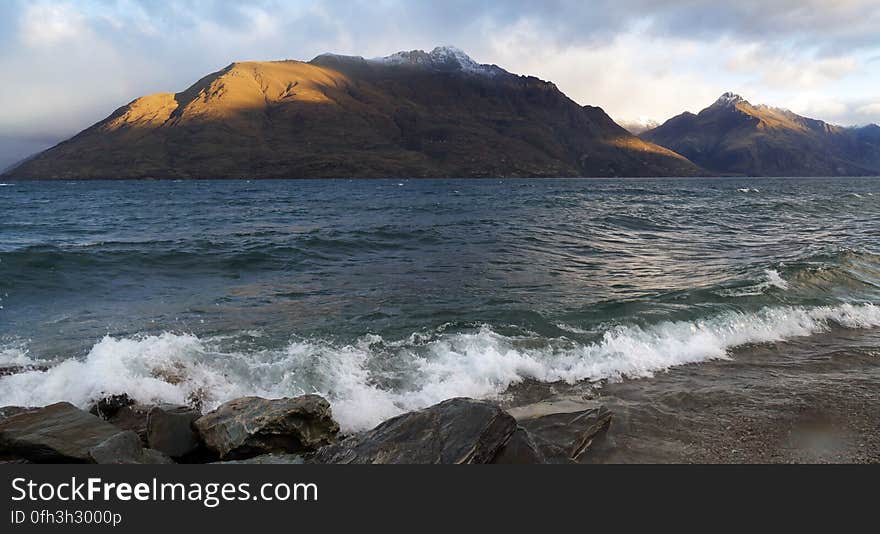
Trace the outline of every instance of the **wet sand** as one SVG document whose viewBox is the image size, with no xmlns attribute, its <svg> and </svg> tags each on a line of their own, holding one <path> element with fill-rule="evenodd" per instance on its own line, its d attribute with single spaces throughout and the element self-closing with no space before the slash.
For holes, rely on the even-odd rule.
<svg viewBox="0 0 880 534">
<path fill-rule="evenodd" d="M 731 360 L 684 366 L 651 378 L 606 385 L 599 390 L 599 397 L 615 415 L 606 436 L 582 460 L 595 463 L 670 462 L 679 463 L 851 463 L 880 462 L 880 332 L 837 331 L 788 343 L 748 347 L 734 353 Z"/>
<path fill-rule="evenodd" d="M 596 440 L 580 461 L 587 463 L 855 463 L 880 462 L 880 331 L 841 330 L 784 343 L 744 347 L 731 354 L 731 359 L 677 367 L 653 377 L 600 385 L 526 384 L 511 392 L 510 404 L 525 403 L 556 395 L 593 397 L 611 410 L 614 416 L 606 436 Z"/>
</svg>

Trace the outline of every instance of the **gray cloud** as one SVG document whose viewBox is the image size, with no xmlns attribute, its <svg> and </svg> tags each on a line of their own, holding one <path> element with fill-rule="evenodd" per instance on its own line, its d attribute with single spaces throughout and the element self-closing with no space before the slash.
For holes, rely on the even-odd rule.
<svg viewBox="0 0 880 534">
<path fill-rule="evenodd" d="M 398 37 L 429 36 L 436 39 L 479 40 L 470 30 L 487 21 L 497 28 L 504 28 L 528 19 L 541 27 L 547 40 L 570 45 L 589 43 L 639 25 L 655 35 L 700 39 L 728 36 L 768 42 L 788 41 L 793 45 L 814 47 L 827 51 L 880 46 L 880 4 L 873 0 L 741 0 L 737 2 L 645 0 L 543 0 L 449 0 L 442 2 L 427 0 L 388 0 L 384 1 L 346 0 L 259 0 L 243 3 L 236 0 L 172 0 L 165 2 L 146 0 L 100 0 L 96 3 L 114 11 L 136 11 L 170 33 L 191 30 L 204 21 L 232 30 L 246 30 L 253 12 L 262 11 L 275 18 L 294 32 L 308 30 L 310 25 L 331 17 L 339 29 L 357 42 L 371 41 L 389 34 Z"/>
</svg>

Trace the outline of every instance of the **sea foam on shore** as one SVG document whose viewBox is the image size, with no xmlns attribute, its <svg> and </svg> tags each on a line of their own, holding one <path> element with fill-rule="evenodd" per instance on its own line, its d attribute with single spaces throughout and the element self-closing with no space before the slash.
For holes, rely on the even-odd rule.
<svg viewBox="0 0 880 534">
<path fill-rule="evenodd" d="M 142 402 L 188 403 L 198 400 L 206 410 L 232 398 L 250 395 L 272 398 L 319 392 L 331 401 L 335 416 L 346 431 L 364 429 L 403 412 L 422 408 L 452 397 L 491 398 L 526 379 L 548 382 L 570 382 L 645 377 L 674 366 L 729 357 L 730 349 L 749 344 L 775 342 L 821 333 L 834 326 L 857 329 L 880 327 L 880 308 L 870 303 L 814 307 L 766 307 L 755 313 L 729 312 L 695 321 L 663 322 L 648 327 L 620 326 L 609 329 L 593 343 L 582 343 L 566 338 L 502 335 L 486 325 L 466 332 L 415 334 L 404 340 L 390 341 L 375 335 L 364 336 L 352 344 L 342 345 L 323 340 L 297 339 L 280 348 L 245 351 L 224 348 L 224 338 L 200 338 L 191 334 L 165 333 L 157 335 L 101 339 L 82 359 L 67 359 L 45 371 L 31 370 L 0 378 L 0 405 L 40 406 L 64 400 L 83 407 L 108 394 L 125 393 Z M 5 347 L 0 364 L 17 366 L 42 363 L 29 358 L 24 347 Z"/>
</svg>

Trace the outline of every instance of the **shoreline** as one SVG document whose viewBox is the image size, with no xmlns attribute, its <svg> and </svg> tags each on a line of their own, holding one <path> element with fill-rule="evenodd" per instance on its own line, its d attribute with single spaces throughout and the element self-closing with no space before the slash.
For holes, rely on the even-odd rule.
<svg viewBox="0 0 880 534">
<path fill-rule="evenodd" d="M 675 368 L 651 378 L 605 385 L 600 391 L 599 400 L 616 415 L 605 440 L 597 442 L 585 462 L 595 463 L 880 463 L 880 330 L 860 331 L 837 330 L 827 335 L 781 343 L 752 346 L 733 351 L 731 360 L 705 362 Z"/>
<path fill-rule="evenodd" d="M 185 445 L 173 459 L 187 463 L 234 462 L 257 463 L 652 463 L 874 463 L 880 461 L 880 330 L 834 330 L 826 334 L 777 343 L 744 346 L 733 351 L 728 359 L 679 366 L 651 377 L 599 384 L 584 382 L 573 384 L 528 382 L 516 385 L 494 400 L 455 399 L 387 420 L 371 430 L 342 435 L 331 414 L 332 406 L 318 396 L 276 400 L 248 398 L 234 400 L 205 415 L 187 406 L 158 405 L 142 406 L 125 396 L 110 397 L 94 404 L 91 416 L 73 406 L 41 408 L 48 413 L 61 409 L 66 417 L 81 418 L 86 426 L 102 423 L 101 431 L 119 441 L 118 431 L 136 432 L 143 446 L 114 443 L 109 454 L 103 444 L 97 457 L 88 451 L 75 460 L 115 463 L 172 462 L 151 449 L 154 443 Z M 40 456 L 28 457 L 4 429 L 10 419 L 42 409 L 14 409 L 0 408 L 0 459 L 7 461 L 40 461 Z M 301 448 L 300 423 L 289 427 L 289 406 L 299 415 L 303 403 L 309 406 L 304 420 L 323 429 L 310 447 Z M 458 441 L 463 449 L 484 446 L 478 457 L 432 456 L 420 452 Z M 267 418 L 283 422 L 284 431 L 268 437 L 252 430 Z M 242 443 L 231 445 L 212 435 L 226 435 L 223 425 L 242 425 Z M 482 442 L 484 434 L 474 434 L 474 425 L 499 434 L 489 446 Z M 39 433 L 58 416 L 55 412 L 29 427 Z M 159 437 L 150 438 L 151 418 L 160 421 Z M 436 436 L 436 428 L 446 425 L 448 435 Z M 375 455 L 389 446 L 397 455 Z"/>
</svg>

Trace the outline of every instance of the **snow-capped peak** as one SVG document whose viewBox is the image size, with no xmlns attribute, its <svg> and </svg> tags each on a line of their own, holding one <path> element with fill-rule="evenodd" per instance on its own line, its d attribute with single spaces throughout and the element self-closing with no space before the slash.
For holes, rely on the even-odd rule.
<svg viewBox="0 0 880 534">
<path fill-rule="evenodd" d="M 636 119 L 630 120 L 615 120 L 618 124 L 631 133 L 637 135 L 660 126 L 659 122 L 651 118 L 643 116 L 641 116 Z"/>
<path fill-rule="evenodd" d="M 390 65 L 413 65 L 426 67 L 434 70 L 449 71 L 461 71 L 492 76 L 504 71 L 496 66 L 480 64 L 475 61 L 462 50 L 452 46 L 438 46 L 428 53 L 422 50 L 402 51 L 383 57 L 369 60 L 375 62 Z"/>
<path fill-rule="evenodd" d="M 450 46 L 440 46 L 431 51 L 429 55 L 434 62 L 445 63 L 458 63 L 463 70 L 471 70 L 469 71 L 481 70 L 481 65 L 475 61 L 462 50 L 456 47 Z"/>
<path fill-rule="evenodd" d="M 729 106 L 734 106 L 737 104 L 745 102 L 745 100 L 739 95 L 732 92 L 727 92 L 720 97 L 716 100 L 715 105 L 728 107 Z"/>
</svg>

